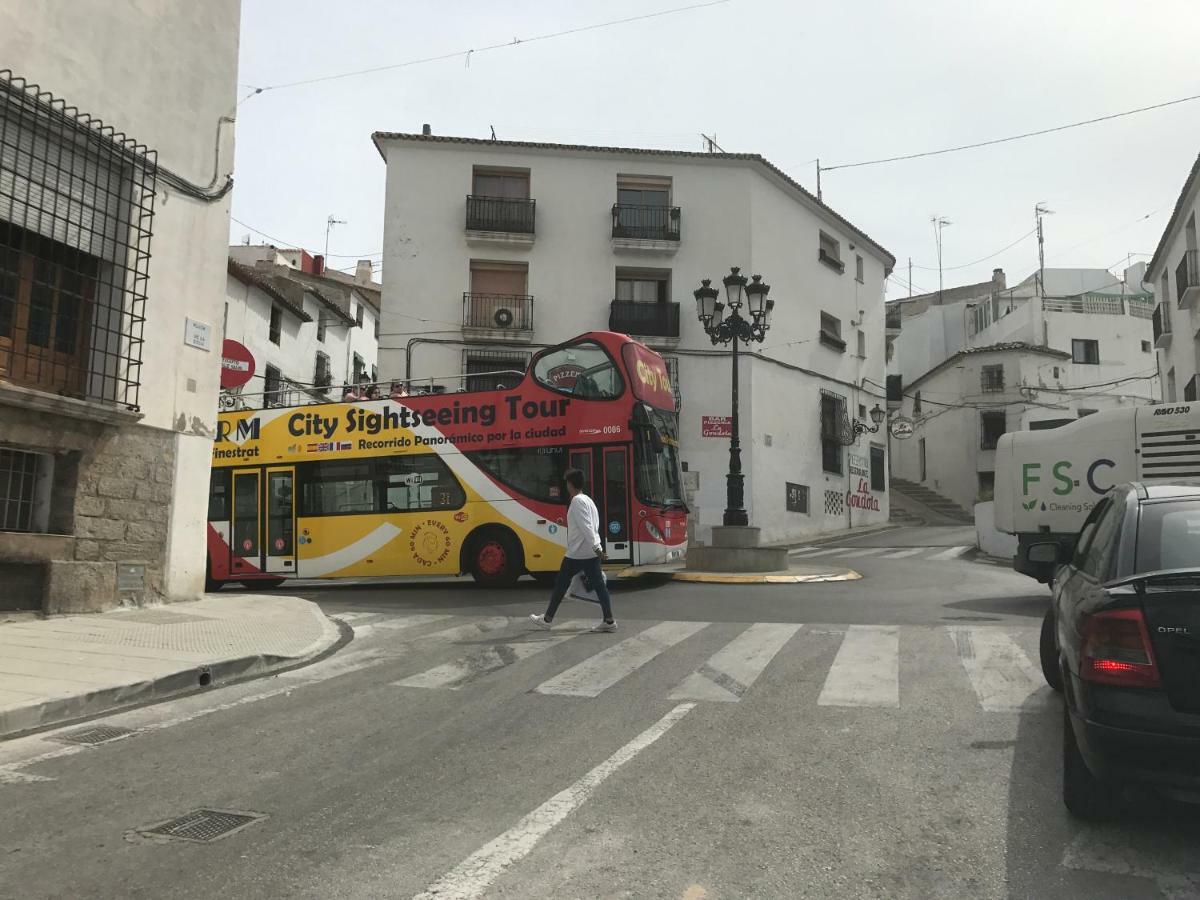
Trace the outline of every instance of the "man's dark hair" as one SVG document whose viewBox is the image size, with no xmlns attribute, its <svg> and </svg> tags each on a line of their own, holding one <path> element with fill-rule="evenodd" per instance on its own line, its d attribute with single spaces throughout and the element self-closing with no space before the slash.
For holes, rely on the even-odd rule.
<svg viewBox="0 0 1200 900">
<path fill-rule="evenodd" d="M 564 479 L 568 484 L 577 490 L 582 491 L 585 483 L 585 478 L 582 471 L 575 468 L 570 468 L 564 474 Z"/>
</svg>

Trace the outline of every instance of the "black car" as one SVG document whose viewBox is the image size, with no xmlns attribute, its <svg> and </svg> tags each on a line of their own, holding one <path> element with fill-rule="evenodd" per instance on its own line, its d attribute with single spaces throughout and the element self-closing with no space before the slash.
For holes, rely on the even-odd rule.
<svg viewBox="0 0 1200 900">
<path fill-rule="evenodd" d="M 1087 518 L 1071 551 L 1049 542 L 1031 547 L 1031 558 L 1062 564 L 1054 579 L 1052 603 L 1042 628 L 1041 667 L 1050 686 L 1064 694 L 1063 795 L 1066 807 L 1077 816 L 1095 818 L 1111 813 L 1120 802 L 1125 785 L 1141 785 L 1181 799 L 1200 800 L 1200 484 L 1147 485 L 1136 483 L 1117 486 L 1103 497 Z"/>
</svg>

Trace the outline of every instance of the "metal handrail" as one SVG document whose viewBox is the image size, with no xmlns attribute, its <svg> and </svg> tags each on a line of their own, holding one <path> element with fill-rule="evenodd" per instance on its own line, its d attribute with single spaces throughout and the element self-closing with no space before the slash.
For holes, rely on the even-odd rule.
<svg viewBox="0 0 1200 900">
<path fill-rule="evenodd" d="M 536 205 L 533 199 L 505 198 L 491 197 L 479 195 L 468 195 L 466 199 L 466 229 L 472 231 L 487 231 L 531 234 L 535 233 L 535 221 Z"/>
<path fill-rule="evenodd" d="M 443 393 L 461 393 L 472 392 L 464 386 L 454 390 L 434 391 L 435 387 L 443 386 L 436 382 L 457 381 L 465 383 L 467 379 L 479 377 L 480 373 L 457 373 L 449 375 L 436 375 L 418 378 L 371 382 L 325 388 L 288 381 L 289 388 L 273 392 L 257 392 L 249 393 L 221 392 L 221 411 L 282 408 L 350 402 L 361 402 L 367 399 L 366 395 L 373 386 L 379 395 L 371 399 L 385 399 L 400 400 Z M 266 403 L 267 395 L 276 396 L 282 393 L 293 394 L 305 394 L 310 398 L 299 402 Z M 523 378 L 528 370 L 505 369 L 491 371 L 487 375 L 516 375 Z M 345 397 L 347 391 L 355 391 L 355 399 Z M 327 392 L 332 396 L 322 396 L 322 392 Z"/>
<path fill-rule="evenodd" d="M 680 231 L 681 211 L 679 207 L 621 204 L 617 203 L 612 206 L 612 237 L 617 238 L 680 241 Z"/>
<path fill-rule="evenodd" d="M 533 330 L 533 296 L 521 294 L 502 294 L 463 292 L 463 323 L 465 327 L 526 331 Z"/>
</svg>

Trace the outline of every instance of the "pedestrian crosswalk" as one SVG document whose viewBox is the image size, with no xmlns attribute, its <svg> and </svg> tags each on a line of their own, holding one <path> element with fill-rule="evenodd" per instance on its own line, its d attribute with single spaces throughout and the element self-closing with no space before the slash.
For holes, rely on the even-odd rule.
<svg viewBox="0 0 1200 900">
<path fill-rule="evenodd" d="M 794 548 L 788 552 L 792 560 L 821 559 L 856 559 L 867 558 L 890 559 L 912 559 L 918 557 L 932 561 L 946 561 L 960 559 L 975 548 L 965 545 L 954 546 L 880 547 L 841 546 L 807 546 Z"/>
<path fill-rule="evenodd" d="M 638 690 L 675 701 L 738 703 L 760 690 L 803 685 L 809 703 L 824 709 L 897 710 L 908 704 L 941 705 L 945 691 L 958 692 L 961 702 L 987 713 L 1023 713 L 1048 708 L 1052 695 L 1037 666 L 1037 625 L 804 625 L 796 623 L 717 623 L 702 621 L 623 621 L 620 633 L 597 636 L 584 620 L 560 621 L 550 633 L 531 629 L 526 618 L 415 615 L 351 620 L 353 628 L 405 647 L 391 656 L 410 670 L 391 684 L 402 689 L 463 691 L 511 678 L 522 691 L 553 697 L 595 699 L 638 679 Z"/>
</svg>

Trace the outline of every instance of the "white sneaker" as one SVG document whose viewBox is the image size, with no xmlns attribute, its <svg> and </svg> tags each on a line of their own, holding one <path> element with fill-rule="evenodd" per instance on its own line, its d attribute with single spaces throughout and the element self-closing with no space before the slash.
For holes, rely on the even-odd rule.
<svg viewBox="0 0 1200 900">
<path fill-rule="evenodd" d="M 617 631 L 617 625 L 615 622 L 609 623 L 602 621 L 589 630 L 593 633 L 611 633 Z"/>
<path fill-rule="evenodd" d="M 551 622 L 546 621 L 544 614 L 531 614 L 529 617 L 535 626 L 536 627 L 542 630 L 550 630 L 552 626 Z"/>
</svg>

